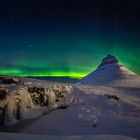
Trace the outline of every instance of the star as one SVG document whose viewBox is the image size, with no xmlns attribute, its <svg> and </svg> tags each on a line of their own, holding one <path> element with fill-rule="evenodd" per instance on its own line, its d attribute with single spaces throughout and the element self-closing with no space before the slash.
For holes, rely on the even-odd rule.
<svg viewBox="0 0 140 140">
<path fill-rule="evenodd" d="M 134 14 L 130 16 L 134 17 L 138 17 L 137 16 L 136 14 Z"/>
<path fill-rule="evenodd" d="M 25 46 L 27 48 L 31 48 L 32 46 L 32 44 L 28 43 L 26 43 Z"/>
<path fill-rule="evenodd" d="M 27 46 L 30 48 L 33 46 L 30 44 Z"/>
<path fill-rule="evenodd" d="M 74 9 L 75 8 L 73 4 L 71 8 Z"/>
<path fill-rule="evenodd" d="M 123 23 L 126 25 L 129 23 L 126 21 Z"/>
</svg>

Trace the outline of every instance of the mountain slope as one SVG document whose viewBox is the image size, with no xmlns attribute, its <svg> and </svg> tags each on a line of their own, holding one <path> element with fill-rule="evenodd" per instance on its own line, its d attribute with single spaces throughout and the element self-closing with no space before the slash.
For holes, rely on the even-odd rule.
<svg viewBox="0 0 140 140">
<path fill-rule="evenodd" d="M 102 62 L 96 70 L 92 72 L 88 75 L 82 79 L 81 79 L 80 83 L 87 84 L 100 84 L 112 82 L 112 81 L 124 78 L 131 77 L 135 77 L 136 75 L 135 73 L 129 70 L 119 62 L 119 61 L 116 57 L 111 55 L 107 55 L 102 61 Z"/>
</svg>

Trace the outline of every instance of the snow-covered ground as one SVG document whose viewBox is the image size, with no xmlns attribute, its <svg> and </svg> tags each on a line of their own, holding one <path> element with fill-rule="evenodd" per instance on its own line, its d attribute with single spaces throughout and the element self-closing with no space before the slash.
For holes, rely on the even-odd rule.
<svg viewBox="0 0 140 140">
<path fill-rule="evenodd" d="M 122 135 L 136 138 L 140 140 L 140 102 L 139 93 L 140 82 L 139 80 L 135 81 L 135 85 L 132 81 L 133 87 L 129 79 L 121 82 L 125 84 L 118 85 L 120 84 L 116 81 L 109 85 L 95 85 L 97 86 L 89 85 L 78 84 L 72 85 L 68 85 L 56 83 L 30 79 L 24 79 L 24 85 L 19 85 L 19 90 L 21 95 L 24 93 L 23 99 L 26 95 L 26 102 L 29 96 L 25 92 L 25 87 L 34 85 L 35 86 L 48 87 L 52 87 L 52 86 L 56 88 L 56 85 L 63 87 L 64 85 L 69 89 L 63 94 L 67 95 L 59 101 L 61 102 L 54 103 L 51 107 L 45 106 L 36 106 L 29 100 L 26 104 L 24 101 L 24 106 L 22 114 L 22 119 L 26 119 L 39 118 L 31 123 L 27 126 L 23 124 L 18 131 L 18 133 L 32 134 L 47 135 L 70 135 L 74 136 L 81 135 Z M 15 92 L 14 85 L 11 85 L 10 89 Z M 53 109 L 54 111 L 46 114 L 45 112 L 48 112 Z M 64 106 L 61 108 L 59 108 L 60 105 Z M 125 85 L 126 82 L 130 84 Z"/>
<path fill-rule="evenodd" d="M 13 134 L 5 133 L 1 133 L 0 135 L 2 139 L 3 140 L 10 140 L 8 139 L 17 140 L 28 140 L 26 139 L 33 140 L 57 140 L 55 139 L 60 140 L 137 140 L 135 139 L 130 137 L 118 135 L 117 136 L 115 135 L 94 135 L 86 136 L 82 135 L 74 136 L 57 136 L 53 135 L 55 136 L 49 135 L 35 135 L 19 134 Z"/>
<path fill-rule="evenodd" d="M 21 133 L 41 134 L 62 135 L 96 135 L 98 134 L 119 135 L 131 136 L 136 138 L 140 138 L 140 108 L 136 105 L 127 102 L 127 101 L 120 98 L 119 100 L 111 99 L 104 95 L 104 92 L 102 95 L 102 91 L 95 94 L 94 93 L 90 94 L 86 92 L 80 91 L 85 89 L 85 87 L 81 86 L 79 88 L 79 86 L 75 88 L 74 97 L 72 103 L 67 109 L 62 110 L 57 110 L 49 114 L 44 116 L 33 124 L 27 128 L 21 129 Z M 107 90 L 105 91 L 109 94 L 107 95 L 112 95 L 111 91 L 110 94 Z"/>
</svg>

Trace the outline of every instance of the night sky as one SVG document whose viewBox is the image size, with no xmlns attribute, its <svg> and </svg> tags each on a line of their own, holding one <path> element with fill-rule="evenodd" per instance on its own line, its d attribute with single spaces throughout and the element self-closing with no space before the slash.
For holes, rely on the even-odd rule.
<svg viewBox="0 0 140 140">
<path fill-rule="evenodd" d="M 140 75 L 140 0 L 0 0 L 0 74 L 8 75 L 31 76 L 59 76 L 82 77 L 94 70 L 95 70 L 100 63 L 102 58 L 108 54 L 113 54 L 128 68 Z"/>
</svg>

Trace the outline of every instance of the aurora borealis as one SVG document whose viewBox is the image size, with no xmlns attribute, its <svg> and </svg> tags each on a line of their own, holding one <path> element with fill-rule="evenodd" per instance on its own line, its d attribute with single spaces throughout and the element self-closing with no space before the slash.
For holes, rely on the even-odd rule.
<svg viewBox="0 0 140 140">
<path fill-rule="evenodd" d="M 119 59 L 126 67 L 140 75 L 140 36 L 140 0 L 119 0 L 115 1 L 111 0 L 1 0 L 0 3 L 0 74 L 22 76 L 59 76 L 82 77 L 95 70 L 100 63 L 102 58 L 107 54 L 112 54 L 119 58 Z"/>
</svg>

